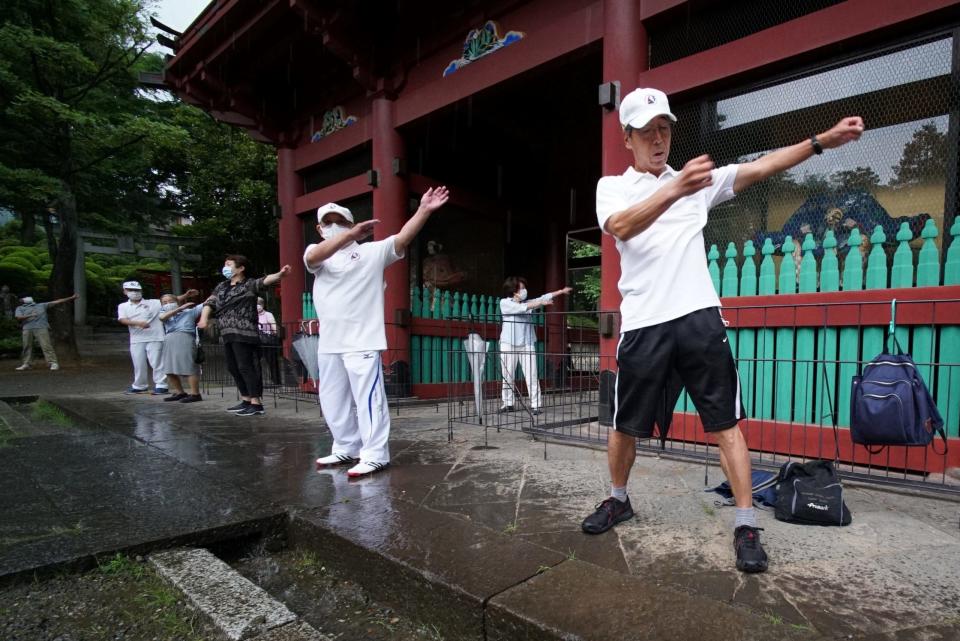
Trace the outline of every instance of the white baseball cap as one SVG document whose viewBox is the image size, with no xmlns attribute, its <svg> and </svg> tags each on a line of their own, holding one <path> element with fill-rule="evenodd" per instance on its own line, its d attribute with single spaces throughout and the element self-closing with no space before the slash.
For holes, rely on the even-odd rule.
<svg viewBox="0 0 960 641">
<path fill-rule="evenodd" d="M 122 284 L 122 290 L 142 290 L 141 284 L 137 281 L 127 281 Z"/>
<path fill-rule="evenodd" d="M 318 208 L 317 213 L 317 217 L 318 223 L 322 223 L 323 216 L 329 213 L 336 213 L 341 215 L 351 223 L 355 222 L 353 216 L 350 210 L 335 203 L 328 203 Z"/>
<path fill-rule="evenodd" d="M 667 96 L 660 90 L 649 88 L 638 88 L 628 94 L 622 101 L 619 109 L 620 121 L 623 127 L 629 126 L 635 129 L 640 129 L 657 116 L 665 116 L 675 123 L 677 119 L 670 110 Z"/>
</svg>

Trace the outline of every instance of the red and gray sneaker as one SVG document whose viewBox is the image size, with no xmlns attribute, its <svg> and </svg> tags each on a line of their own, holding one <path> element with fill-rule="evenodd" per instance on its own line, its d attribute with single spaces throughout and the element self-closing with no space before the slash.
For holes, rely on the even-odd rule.
<svg viewBox="0 0 960 641">
<path fill-rule="evenodd" d="M 611 496 L 597 505 L 595 512 L 582 521 L 582 530 L 589 534 L 599 534 L 605 532 L 618 523 L 628 520 L 635 516 L 628 498 L 622 502 Z"/>
<path fill-rule="evenodd" d="M 768 559 L 759 539 L 759 533 L 763 529 L 744 525 L 734 529 L 734 544 L 736 555 L 736 566 L 738 570 L 747 573 L 760 573 L 766 571 L 768 567 Z"/>
</svg>

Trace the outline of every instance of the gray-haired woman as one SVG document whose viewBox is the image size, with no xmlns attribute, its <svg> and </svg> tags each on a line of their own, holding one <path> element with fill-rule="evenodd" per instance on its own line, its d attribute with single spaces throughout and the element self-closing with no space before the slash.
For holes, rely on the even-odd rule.
<svg viewBox="0 0 960 641">
<path fill-rule="evenodd" d="M 172 394 L 163 400 L 169 402 L 193 403 L 202 400 L 199 390 L 200 366 L 194 361 L 194 354 L 196 335 L 196 324 L 203 309 L 195 306 L 194 302 L 186 302 L 178 306 L 176 297 L 171 294 L 163 294 L 161 298 L 161 313 L 158 318 L 164 323 L 165 336 L 162 357 L 163 369 L 166 373 L 169 387 Z M 189 384 L 190 393 L 184 391 L 182 378 L 186 377 Z"/>
</svg>

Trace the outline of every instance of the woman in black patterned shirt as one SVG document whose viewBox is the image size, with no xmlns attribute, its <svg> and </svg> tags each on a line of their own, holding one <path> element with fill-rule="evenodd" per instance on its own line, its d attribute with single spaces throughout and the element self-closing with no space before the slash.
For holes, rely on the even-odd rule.
<svg viewBox="0 0 960 641">
<path fill-rule="evenodd" d="M 226 410 L 241 416 L 261 415 L 265 413 L 261 399 L 263 385 L 259 359 L 260 338 L 258 324 L 257 298 L 267 287 L 272 286 L 292 270 L 287 264 L 277 273 L 256 279 L 248 278 L 246 274 L 249 264 L 247 258 L 241 255 L 227 255 L 221 272 L 227 280 L 217 285 L 205 303 L 197 327 L 201 329 L 206 328 L 210 317 L 214 316 L 223 341 L 227 367 L 235 381 L 243 402 Z"/>
</svg>

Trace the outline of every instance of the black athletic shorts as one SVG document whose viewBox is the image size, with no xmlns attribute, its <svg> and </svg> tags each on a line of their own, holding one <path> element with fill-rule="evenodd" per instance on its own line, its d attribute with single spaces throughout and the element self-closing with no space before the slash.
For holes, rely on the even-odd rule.
<svg viewBox="0 0 960 641">
<path fill-rule="evenodd" d="M 668 424 L 682 389 L 686 389 L 700 415 L 705 432 L 721 431 L 732 427 L 744 417 L 738 374 L 719 307 L 698 310 L 668 322 L 625 332 L 621 337 L 617 352 L 619 370 L 617 374 L 613 423 L 616 430 L 640 438 L 651 438 L 655 422 L 662 427 Z"/>
</svg>

